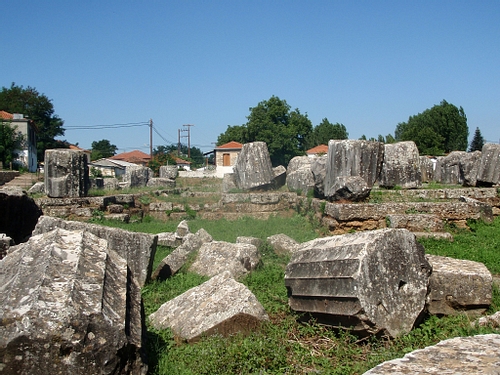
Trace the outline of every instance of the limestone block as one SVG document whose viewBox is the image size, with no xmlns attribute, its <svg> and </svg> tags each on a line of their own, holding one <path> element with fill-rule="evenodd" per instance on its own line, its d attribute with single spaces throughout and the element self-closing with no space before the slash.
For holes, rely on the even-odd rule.
<svg viewBox="0 0 500 375">
<path fill-rule="evenodd" d="M 492 276 L 488 269 L 481 263 L 468 260 L 460 260 L 447 257 L 432 255 L 425 255 L 431 265 L 433 270 L 430 280 L 430 293 L 428 297 L 427 308 L 430 313 L 436 315 L 453 315 L 464 312 L 470 315 L 479 315 L 486 311 L 491 303 L 492 297 Z"/>
<path fill-rule="evenodd" d="M 201 336 L 218 334 L 227 336 L 241 332 L 252 332 L 261 322 L 269 319 L 263 307 L 247 287 L 232 278 L 230 272 L 225 272 L 211 278 L 206 282 L 165 303 L 154 313 L 149 316 L 150 322 L 154 328 L 159 329 L 171 328 L 176 336 L 191 342 L 197 341 Z"/>
<path fill-rule="evenodd" d="M 40 234 L 51 231 L 56 228 L 60 228 L 68 230 L 86 230 L 100 238 L 107 240 L 110 248 L 115 251 L 122 257 L 127 260 L 128 265 L 133 275 L 141 288 L 147 282 L 150 278 L 154 257 L 156 252 L 157 240 L 157 236 L 145 233 L 131 232 L 117 228 L 106 227 L 99 225 L 73 221 L 68 221 L 52 217 L 45 216 L 41 216 L 33 232 L 33 235 Z"/>
<path fill-rule="evenodd" d="M 175 180 L 167 178 L 155 177 L 150 177 L 147 182 L 146 186 L 151 187 L 159 186 L 164 187 L 168 187 L 173 188 L 177 185 L 176 184 Z"/>
<path fill-rule="evenodd" d="M 143 361 L 143 351 L 142 334 L 144 326 L 140 288 L 134 278 L 129 275 L 126 261 L 114 251 L 109 249 L 107 241 L 84 230 L 74 231 L 56 229 L 50 232 L 34 236 L 27 242 L 20 245 L 0 262 L 0 369 L 3 374 L 15 374 L 145 374 L 148 368 Z"/>
<path fill-rule="evenodd" d="M 444 229 L 444 224 L 442 219 L 436 215 L 424 214 L 392 214 L 387 216 L 388 226 L 390 228 L 405 228 L 413 232 L 423 232 L 427 231 L 432 232 L 442 232 Z"/>
<path fill-rule="evenodd" d="M 262 245 L 262 241 L 260 238 L 247 236 L 238 236 L 236 239 L 236 243 L 242 243 L 251 244 L 258 248 Z"/>
<path fill-rule="evenodd" d="M 437 159 L 435 158 L 431 158 L 427 156 L 420 156 L 419 159 L 420 164 L 421 174 L 422 183 L 428 183 L 434 181 L 435 181 L 435 168 L 437 163 Z"/>
<path fill-rule="evenodd" d="M 175 234 L 174 232 L 162 232 L 157 234 L 158 238 L 158 245 L 166 246 L 174 248 L 179 246 L 182 242 L 182 239 L 178 238 Z"/>
<path fill-rule="evenodd" d="M 425 375 L 462 374 L 498 374 L 500 353 L 500 335 L 494 334 L 488 334 L 469 337 L 458 337 L 442 341 L 435 345 L 406 354 L 403 358 L 385 362 L 364 373 L 364 375 L 389 375 L 402 374 Z"/>
<path fill-rule="evenodd" d="M 500 184 L 500 144 L 486 143 L 482 149 L 481 159 L 477 175 L 477 179 L 478 185 L 485 186 L 489 186 L 496 185 Z"/>
<path fill-rule="evenodd" d="M 38 219 L 43 213 L 35 201 L 19 188 L 7 188 L 0 189 L 0 233 L 4 233 L 13 239 L 16 244 L 26 241 L 35 227 Z"/>
<path fill-rule="evenodd" d="M 328 159 L 326 154 L 321 156 L 314 159 L 311 164 L 311 172 L 313 176 L 314 186 L 315 195 L 319 198 L 324 198 L 324 183 L 326 175 L 326 166 Z"/>
<path fill-rule="evenodd" d="M 227 173 L 223 175 L 222 186 L 222 191 L 223 193 L 227 193 L 238 189 L 236 182 L 234 173 Z"/>
<path fill-rule="evenodd" d="M 194 234 L 190 233 L 183 237 L 183 242 L 173 251 L 169 255 L 163 259 L 154 271 L 152 275 L 152 280 L 164 280 L 178 272 L 181 267 L 186 263 L 190 256 L 192 254 L 199 250 L 204 243 L 212 241 L 212 237 L 203 229 L 201 229 Z M 179 239 L 178 235 L 174 236 Z"/>
<path fill-rule="evenodd" d="M 311 170 L 311 164 L 309 160 L 309 163 L 303 163 L 303 166 L 299 168 L 288 168 L 286 176 L 286 184 L 289 189 L 293 191 L 301 191 L 303 195 L 307 195 L 308 191 L 314 189 L 314 177 Z M 297 158 L 301 158 L 312 159 L 306 156 L 304 157 L 295 157 L 292 161 Z M 298 162 L 293 163 L 298 165 Z"/>
<path fill-rule="evenodd" d="M 285 284 L 288 290 L 290 308 L 296 311 L 308 313 L 322 323 L 334 326 L 352 327 L 355 332 L 362 335 L 373 334 L 384 334 L 395 337 L 410 331 L 424 309 L 431 268 L 424 255 L 424 248 L 417 243 L 414 235 L 405 229 L 381 229 L 377 230 L 316 239 L 302 244 L 298 251 L 293 254 L 285 273 Z"/>
<path fill-rule="evenodd" d="M 470 153 L 463 151 L 454 151 L 444 157 L 440 157 L 438 160 L 437 167 L 439 170 L 439 182 L 446 184 L 457 184 L 467 186 L 476 186 L 477 176 L 481 159 L 481 152 L 478 151 Z"/>
<path fill-rule="evenodd" d="M 287 171 L 285 167 L 281 165 L 278 166 L 273 168 L 273 173 L 274 177 L 273 182 L 273 188 L 275 189 L 279 189 L 286 184 L 287 172 L 286 174 Z"/>
<path fill-rule="evenodd" d="M 273 248 L 276 254 L 281 255 L 291 255 L 299 249 L 300 244 L 292 238 L 284 234 L 276 234 L 271 236 L 267 237 L 267 241 Z"/>
<path fill-rule="evenodd" d="M 325 195 L 329 200 L 336 201 L 340 200 L 357 201 L 361 201 L 365 199 L 370 195 L 371 189 L 363 178 L 359 176 L 340 176 L 336 178 L 334 183 L 330 186 L 328 191 L 325 190 Z"/>
<path fill-rule="evenodd" d="M 234 167 L 234 173 L 235 183 L 238 188 L 243 190 L 260 189 L 266 189 L 271 186 L 275 177 L 270 158 L 267 146 L 265 142 L 253 142 L 244 144 Z"/>
<path fill-rule="evenodd" d="M 161 178 L 165 178 L 169 179 L 174 180 L 178 177 L 178 167 L 175 165 L 169 165 L 167 166 L 160 166 L 159 171 L 159 177 Z"/>
<path fill-rule="evenodd" d="M 150 168 L 142 166 L 127 166 L 125 169 L 124 182 L 128 188 L 144 187 L 148 185 L 147 184 L 150 178 L 153 178 L 154 174 Z"/>
<path fill-rule="evenodd" d="M 186 220 L 182 220 L 178 225 L 175 233 L 177 237 L 182 239 L 190 233 L 189 225 L 187 221 Z"/>
<path fill-rule="evenodd" d="M 396 186 L 400 186 L 404 189 L 411 189 L 420 187 L 422 184 L 422 179 L 419 153 L 416 144 L 413 141 L 399 142 L 392 144 L 384 144 L 384 151 L 383 162 L 379 180 L 379 186 L 391 188 Z"/>
<path fill-rule="evenodd" d="M 29 194 L 36 194 L 45 193 L 45 186 L 44 182 L 36 182 L 28 191 Z"/>
<path fill-rule="evenodd" d="M 12 239 L 9 237 L 4 233 L 0 233 L 0 260 L 4 258 L 6 256 L 12 242 Z"/>
<path fill-rule="evenodd" d="M 44 175 L 45 191 L 49 197 L 82 197 L 86 196 L 89 188 L 89 179 L 87 157 L 83 151 L 64 149 L 45 150 L 45 171 Z"/>
<path fill-rule="evenodd" d="M 214 241 L 205 243 L 201 246 L 195 259 L 189 270 L 198 274 L 211 277 L 216 275 L 225 271 L 229 271 L 233 277 L 237 279 L 247 274 L 256 268 L 260 260 L 260 254 L 258 250 L 254 245 L 241 243 L 234 244 L 222 241 Z"/>
</svg>

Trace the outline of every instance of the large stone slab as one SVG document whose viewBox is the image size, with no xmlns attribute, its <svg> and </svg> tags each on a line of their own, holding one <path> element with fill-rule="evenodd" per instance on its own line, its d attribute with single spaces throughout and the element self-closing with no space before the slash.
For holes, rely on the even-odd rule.
<svg viewBox="0 0 500 375">
<path fill-rule="evenodd" d="M 154 177 L 154 173 L 150 168 L 142 166 L 127 166 L 125 169 L 125 173 L 123 183 L 124 187 L 133 188 L 138 188 L 147 186 L 149 179 Z"/>
<path fill-rule="evenodd" d="M 273 249 L 276 254 L 281 255 L 290 255 L 299 250 L 300 244 L 292 238 L 286 235 L 281 233 L 282 234 L 277 234 L 267 237 L 266 241 Z"/>
<path fill-rule="evenodd" d="M 211 278 L 206 282 L 165 303 L 154 313 L 149 316 L 150 323 L 154 328 L 159 329 L 171 328 L 176 336 L 191 342 L 199 340 L 201 336 L 218 334 L 227 336 L 241 332 L 252 332 L 261 322 L 269 319 L 263 307 L 247 287 L 231 278 L 231 273 L 227 271 Z"/>
<path fill-rule="evenodd" d="M 436 181 L 445 184 L 455 184 L 466 186 L 476 186 L 477 176 L 481 158 L 481 152 L 477 151 L 471 153 L 463 151 L 454 151 L 444 157 L 439 157 L 436 167 L 438 171 L 436 174 Z"/>
<path fill-rule="evenodd" d="M 477 181 L 478 185 L 485 186 L 489 186 L 496 185 L 500 183 L 500 144 L 487 143 L 482 147 L 482 152 L 481 159 L 477 175 Z"/>
<path fill-rule="evenodd" d="M 428 297 L 427 308 L 430 314 L 439 315 L 454 315 L 460 313 L 466 313 L 469 315 L 479 315 L 485 312 L 491 303 L 492 299 L 492 276 L 488 269 L 481 263 L 468 260 L 462 260 L 433 255 L 425 255 L 431 265 L 433 270 L 430 280 L 430 293 Z"/>
<path fill-rule="evenodd" d="M 399 142 L 392 144 L 384 144 L 384 150 L 383 165 L 381 171 L 379 181 L 379 185 L 383 187 L 391 188 L 399 186 L 405 189 L 419 188 L 422 184 L 422 179 L 420 163 L 420 158 L 417 146 L 413 141 L 407 141 L 405 142 Z"/>
<path fill-rule="evenodd" d="M 32 198 L 31 198 L 19 188 L 7 188 L 0 189 L 0 233 L 4 233 L 13 239 L 16 244 L 26 241 L 35 227 L 39 217 L 43 214 L 42 211 Z"/>
<path fill-rule="evenodd" d="M 169 179 L 174 180 L 178 177 L 179 172 L 178 171 L 178 167 L 175 165 L 168 165 L 166 166 L 160 166 L 159 171 L 159 177 L 161 178 L 165 178 Z"/>
<path fill-rule="evenodd" d="M 499 373 L 500 343 L 500 335 L 494 334 L 489 334 L 470 337 L 458 337 L 442 341 L 436 345 L 414 351 L 405 355 L 403 358 L 387 361 L 364 373 L 364 375 L 398 375 L 403 374 L 422 375 L 467 374 L 488 374 L 493 375 Z"/>
<path fill-rule="evenodd" d="M 296 156 L 290 160 L 286 172 L 286 184 L 289 189 L 293 191 L 301 191 L 305 195 L 307 195 L 308 191 L 314 189 L 314 179 L 313 175 L 311 171 L 311 164 L 312 158 L 305 156 Z"/>
<path fill-rule="evenodd" d="M 189 271 L 202 275 L 211 277 L 225 271 L 229 271 L 233 277 L 237 279 L 247 274 L 256 268 L 260 260 L 260 253 L 255 245 L 244 243 L 232 243 L 221 241 L 205 242 L 200 248 L 196 257 L 192 265 L 190 266 Z"/>
<path fill-rule="evenodd" d="M 52 149 L 45 151 L 45 171 L 44 175 L 45 193 L 50 197 L 62 198 L 67 197 L 82 197 L 86 196 L 90 185 L 89 179 L 88 164 L 87 157 L 83 151 L 64 149 Z"/>
<path fill-rule="evenodd" d="M 384 143 L 359 140 L 329 140 L 326 168 L 326 173 L 324 183 L 324 193 L 327 198 L 335 194 L 336 181 L 339 177 L 343 178 L 348 177 L 360 177 L 366 182 L 367 186 L 371 189 L 378 178 L 381 170 L 384 154 Z"/>
<path fill-rule="evenodd" d="M 326 154 L 319 157 L 314 158 L 311 164 L 311 172 L 313 176 L 315 196 L 319 198 L 324 198 L 325 194 L 324 193 L 324 182 L 326 175 L 326 167 L 328 159 Z"/>
<path fill-rule="evenodd" d="M 386 219 L 389 228 L 404 228 L 409 230 L 413 232 L 442 232 L 444 229 L 444 224 L 443 219 L 436 215 L 422 214 L 394 214 L 392 215 L 388 215 Z"/>
<path fill-rule="evenodd" d="M 82 222 L 68 221 L 56 218 L 45 216 L 41 216 L 33 232 L 33 235 L 40 234 L 51 231 L 56 228 L 62 228 L 68 230 L 86 230 L 100 238 L 107 240 L 110 248 L 117 252 L 121 256 L 127 260 L 128 265 L 137 281 L 141 287 L 150 279 L 154 257 L 156 252 L 157 240 L 157 236 L 144 233 L 131 232 L 117 228 L 106 227 L 94 224 L 90 224 Z"/>
<path fill-rule="evenodd" d="M 147 368 L 143 360 L 143 327 L 142 303 L 139 285 L 129 273 L 126 260 L 108 247 L 108 242 L 84 230 L 74 231 L 56 229 L 50 232 L 34 236 L 27 242 L 19 245 L 0 262 L 0 368 L 0 372 L 6 374 L 146 374 Z"/>
<path fill-rule="evenodd" d="M 259 189 L 266 189 L 271 186 L 275 177 L 268 149 L 265 142 L 254 142 L 244 144 L 233 169 L 234 171 L 234 180 L 237 187 L 244 190 Z"/>
<path fill-rule="evenodd" d="M 404 229 L 382 229 L 317 239 L 303 244 L 293 256 L 285 271 L 285 284 L 288 290 L 290 307 L 295 311 L 309 313 L 321 323 L 349 328 L 362 335 L 373 334 L 384 334 L 395 337 L 410 331 L 424 309 L 431 268 L 424 255 L 424 248 L 417 243 L 414 234 Z"/>
</svg>

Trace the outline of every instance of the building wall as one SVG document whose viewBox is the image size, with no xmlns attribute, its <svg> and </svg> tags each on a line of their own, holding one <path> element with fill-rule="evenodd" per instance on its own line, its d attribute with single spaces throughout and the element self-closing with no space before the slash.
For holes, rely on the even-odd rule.
<svg viewBox="0 0 500 375">
<path fill-rule="evenodd" d="M 217 167 L 220 167 L 225 166 L 224 163 L 224 154 L 229 154 L 229 158 L 230 164 L 229 166 L 233 166 L 236 164 L 237 158 L 241 150 L 216 150 L 215 153 L 215 162 Z"/>
</svg>

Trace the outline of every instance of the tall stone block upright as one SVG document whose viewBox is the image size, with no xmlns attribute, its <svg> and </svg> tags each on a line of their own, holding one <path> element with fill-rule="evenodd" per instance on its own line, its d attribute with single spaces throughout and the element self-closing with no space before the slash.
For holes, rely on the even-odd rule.
<svg viewBox="0 0 500 375">
<path fill-rule="evenodd" d="M 416 242 L 415 235 L 405 229 L 382 229 L 317 239 L 305 243 L 293 254 L 285 273 L 285 284 L 288 291 L 290 307 L 294 310 L 312 315 L 320 322 L 329 325 L 350 328 L 361 335 L 382 334 L 395 337 L 410 331 L 425 308 L 426 298 L 431 268 L 425 257 L 423 247 Z"/>
<path fill-rule="evenodd" d="M 491 186 L 500 183 L 500 144 L 486 143 L 482 149 L 481 159 L 477 176 L 477 184 L 483 186 Z"/>
<path fill-rule="evenodd" d="M 384 147 L 383 143 L 379 142 L 359 140 L 330 140 L 328 146 L 326 169 L 326 174 L 324 182 L 324 191 L 325 197 L 336 197 L 338 191 L 344 189 L 345 181 L 350 182 L 352 177 L 364 179 L 364 186 L 360 186 L 358 197 L 361 198 L 365 195 L 368 195 L 371 189 L 377 180 L 381 171 L 384 154 Z M 362 181 L 358 179 L 356 182 L 357 186 Z M 353 196 L 356 196 L 356 192 L 353 192 Z"/>
<path fill-rule="evenodd" d="M 89 185 L 88 162 L 87 157 L 83 151 L 64 149 L 52 149 L 45 151 L 45 173 L 44 177 L 45 191 L 48 196 L 53 198 L 82 197 L 87 196 Z"/>
<path fill-rule="evenodd" d="M 268 188 L 272 186 L 275 177 L 267 145 L 265 142 L 251 142 L 243 145 L 241 152 L 234 167 L 234 174 L 236 186 L 240 189 L 247 190 Z"/>
<path fill-rule="evenodd" d="M 422 174 L 420 164 L 420 158 L 417 146 L 413 141 L 407 141 L 384 145 L 384 156 L 382 169 L 380 175 L 379 185 L 384 187 L 391 188 L 399 186 L 405 189 L 419 188 L 422 184 Z"/>
</svg>

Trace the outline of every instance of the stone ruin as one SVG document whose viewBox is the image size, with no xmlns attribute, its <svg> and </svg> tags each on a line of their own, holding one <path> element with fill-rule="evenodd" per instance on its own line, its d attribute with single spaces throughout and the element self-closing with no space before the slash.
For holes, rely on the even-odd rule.
<svg viewBox="0 0 500 375">
<path fill-rule="evenodd" d="M 83 151 L 63 149 L 45 150 L 45 172 L 44 177 L 45 181 L 45 191 L 47 196 L 55 198 L 68 197 L 82 197 L 86 196 L 89 188 L 89 174 L 88 170 L 87 157 Z"/>
</svg>

